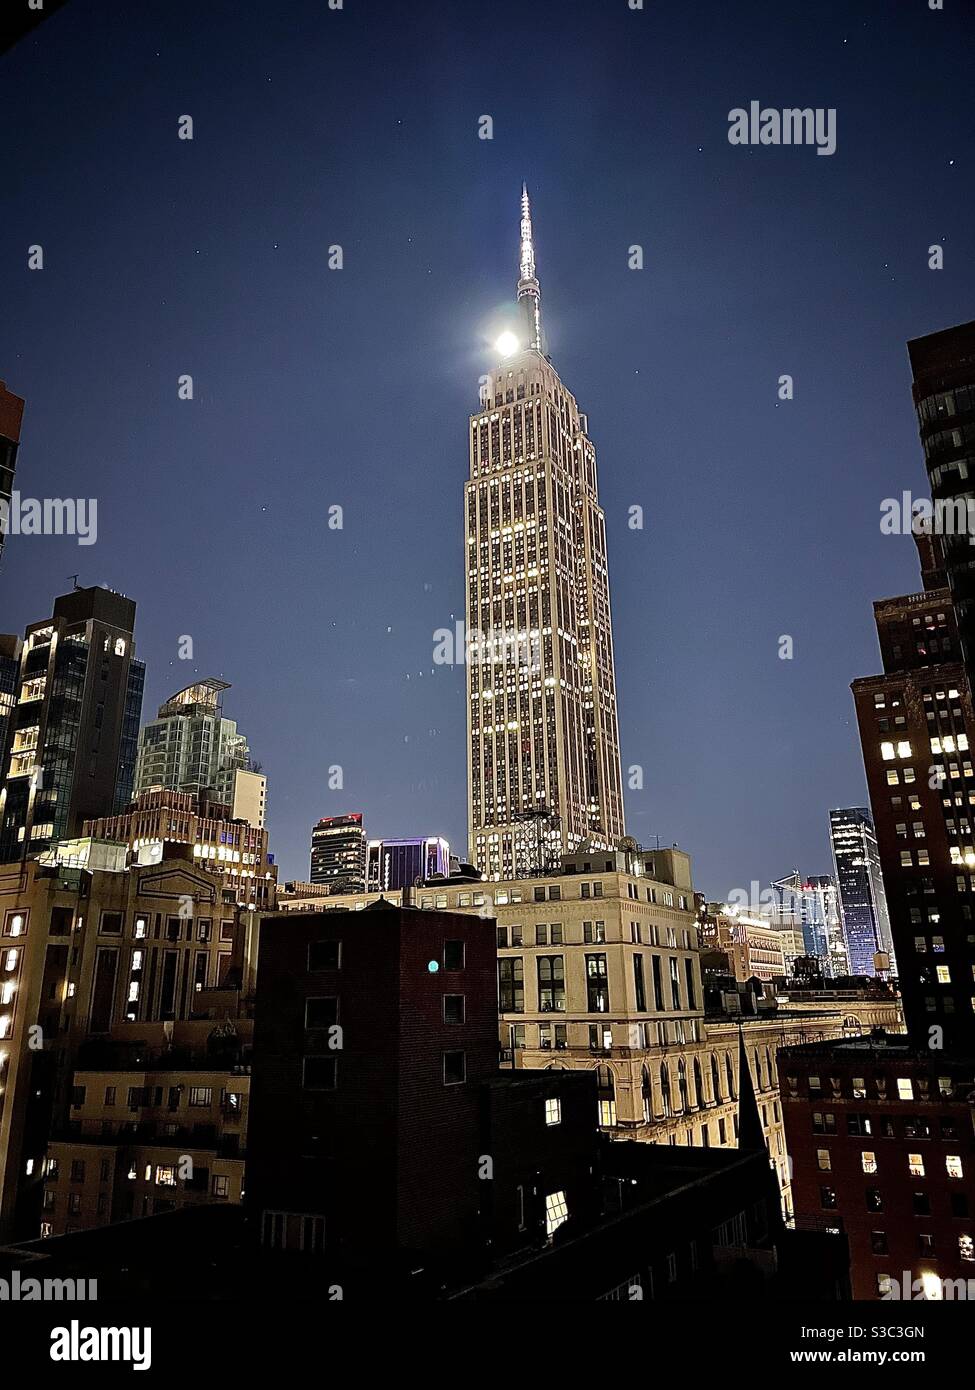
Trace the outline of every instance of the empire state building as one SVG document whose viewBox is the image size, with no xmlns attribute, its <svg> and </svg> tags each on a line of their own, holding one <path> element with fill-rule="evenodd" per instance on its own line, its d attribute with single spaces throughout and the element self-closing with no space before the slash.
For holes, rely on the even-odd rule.
<svg viewBox="0 0 975 1390">
<path fill-rule="evenodd" d="M 472 862 L 492 880 L 545 871 L 561 854 L 583 846 L 613 849 L 624 832 L 616 697 L 604 514 L 598 503 L 595 454 L 586 419 L 545 353 L 529 197 L 522 189 L 518 333 L 504 333 L 496 346 L 503 360 L 483 381 L 480 409 L 470 419 L 470 478 L 466 485 L 466 608 L 468 632 L 468 775 L 469 845 Z"/>
</svg>

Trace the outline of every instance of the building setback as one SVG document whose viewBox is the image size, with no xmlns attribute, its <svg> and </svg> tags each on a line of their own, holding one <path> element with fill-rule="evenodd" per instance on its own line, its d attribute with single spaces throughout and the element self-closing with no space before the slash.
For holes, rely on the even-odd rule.
<svg viewBox="0 0 975 1390">
<path fill-rule="evenodd" d="M 211 799 L 229 806 L 233 815 L 261 828 L 265 825 L 266 801 L 266 777 L 252 769 L 248 744 L 235 721 L 223 717 L 222 693 L 231 687 L 228 683 L 208 677 L 176 693 L 160 707 L 156 719 L 146 724 L 140 732 L 135 785 L 136 795 L 158 788 L 194 793 L 209 792 Z"/>
<path fill-rule="evenodd" d="M 615 680 L 604 513 L 598 503 L 595 453 L 585 416 L 562 383 L 544 349 L 529 197 L 522 193 L 519 332 L 507 335 L 514 350 L 488 375 L 479 410 L 470 419 L 470 478 L 465 488 L 466 536 L 466 614 L 469 640 L 468 727 L 469 849 L 471 862 L 493 880 L 537 871 L 583 843 L 613 849 L 624 832 Z"/>
</svg>

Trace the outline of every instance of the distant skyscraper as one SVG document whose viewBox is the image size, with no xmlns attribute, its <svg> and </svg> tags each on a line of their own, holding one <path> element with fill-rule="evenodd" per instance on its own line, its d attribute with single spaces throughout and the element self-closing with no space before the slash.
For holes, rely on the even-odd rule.
<svg viewBox="0 0 975 1390">
<path fill-rule="evenodd" d="M 188 792 L 210 791 L 218 801 L 232 808 L 233 814 L 263 828 L 265 819 L 266 777 L 250 769 L 250 754 L 246 738 L 238 732 L 236 721 L 222 717 L 222 695 L 231 685 L 209 677 L 181 690 L 161 706 L 156 719 L 146 724 L 140 733 L 136 783 L 137 795 L 156 787 Z"/>
<path fill-rule="evenodd" d="M 27 627 L 16 678 L 17 703 L 10 722 L 4 785 L 0 794 L 0 863 L 47 849 L 52 840 L 79 834 L 84 819 L 116 812 L 131 800 L 137 739 L 145 675 L 144 664 L 134 658 L 135 602 L 110 590 L 94 587 L 77 589 L 56 599 L 52 617 Z"/>
<path fill-rule="evenodd" d="M 831 948 L 839 931 L 840 922 L 836 884 L 830 876 L 804 877 L 795 869 L 791 874 L 771 883 L 774 896 L 773 920 L 784 930 L 801 931 L 806 955 L 822 960 L 825 973 L 832 973 L 836 954 Z"/>
<path fill-rule="evenodd" d="M 311 841 L 310 882 L 348 891 L 364 890 L 366 879 L 366 844 L 362 813 L 352 813 L 346 815 L 323 818 L 313 827 Z"/>
<path fill-rule="evenodd" d="M 863 808 L 843 808 L 830 811 L 830 837 L 846 942 L 852 975 L 873 975 L 877 973 L 873 957 L 880 952 L 892 955 L 890 927 L 876 835 L 869 811 Z"/>
<path fill-rule="evenodd" d="M 450 854 L 448 842 L 440 837 L 410 838 L 368 841 L 367 873 L 367 885 L 370 891 L 394 890 L 412 886 L 419 879 L 424 880 L 436 875 L 448 876 L 450 871 Z"/>
<path fill-rule="evenodd" d="M 470 425 L 470 480 L 466 485 L 466 617 L 471 648 L 468 690 L 469 840 L 472 863 L 493 878 L 526 872 L 541 849 L 547 857 L 587 842 L 596 848 L 614 847 L 624 832 L 605 524 L 597 496 L 595 452 L 584 417 L 545 353 L 528 194 L 522 193 L 518 332 L 504 333 L 497 344 L 505 359 L 487 378 Z"/>
<path fill-rule="evenodd" d="M 11 500 L 24 404 L 24 400 L 7 390 L 4 383 L 0 380 L 0 555 L 2 555 L 5 538 L 4 513 Z"/>
</svg>

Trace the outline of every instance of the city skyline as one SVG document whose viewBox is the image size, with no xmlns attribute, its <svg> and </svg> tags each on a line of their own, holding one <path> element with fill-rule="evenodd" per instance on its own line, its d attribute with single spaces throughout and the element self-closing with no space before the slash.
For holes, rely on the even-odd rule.
<svg viewBox="0 0 975 1390">
<path fill-rule="evenodd" d="M 902 17 L 886 31 L 883 58 L 851 92 L 847 80 L 877 36 L 869 24 L 770 19 L 744 57 L 718 19 L 692 42 L 714 106 L 689 99 L 661 66 L 663 54 L 688 41 L 685 17 L 655 16 L 652 40 L 621 16 L 600 26 L 597 69 L 574 58 L 589 19 L 552 40 L 594 99 L 645 71 L 652 75 L 593 142 L 554 67 L 531 71 L 548 95 L 544 119 L 522 97 L 527 57 L 489 58 L 484 98 L 464 94 L 463 19 L 458 80 L 442 97 L 458 141 L 436 134 L 436 175 L 422 156 L 431 136 L 406 119 L 400 82 L 369 117 L 370 146 L 399 197 L 395 216 L 329 156 L 299 99 L 282 94 L 283 75 L 304 61 L 289 35 L 242 20 L 237 39 L 264 96 L 254 112 L 202 80 L 186 88 L 182 40 L 132 33 L 106 68 L 99 34 L 68 7 L 7 58 L 7 100 L 22 108 L 39 59 L 76 94 L 82 129 L 101 134 L 75 146 L 53 116 L 28 132 L 17 159 L 37 159 L 47 230 L 37 230 L 34 205 L 14 187 L 3 232 L 7 388 L 27 398 L 16 484 L 25 495 L 92 493 L 101 501 L 98 545 L 81 549 L 69 538 L 11 536 L 0 573 L 12 632 L 39 618 L 76 571 L 137 601 L 148 710 L 196 677 L 232 680 L 238 716 L 268 774 L 270 839 L 286 877 L 304 876 L 308 824 L 360 808 L 375 836 L 438 833 L 459 847 L 465 842 L 463 673 L 431 662 L 432 633 L 462 616 L 459 483 L 464 467 L 463 426 L 517 251 L 509 199 L 525 178 L 543 208 L 549 344 L 567 379 L 582 388 L 599 446 L 614 606 L 623 767 L 643 767 L 644 791 L 625 790 L 627 830 L 644 843 L 677 841 L 693 855 L 698 885 L 713 899 L 793 863 L 828 872 L 827 808 L 865 801 L 849 681 L 877 664 L 868 602 L 912 586 L 913 546 L 879 532 L 881 499 L 923 486 L 905 342 L 958 320 L 972 289 L 959 221 L 962 165 L 939 131 L 964 126 L 955 83 L 943 81 L 930 130 L 875 99 L 910 70 L 919 42 L 935 48 L 943 77 L 960 61 L 954 18 Z M 806 91 L 825 63 L 839 65 L 819 99 L 840 111 L 835 155 L 729 145 L 725 118 L 774 63 L 782 84 Z M 309 184 L 279 167 L 266 204 L 244 198 L 243 165 L 222 165 L 232 122 L 245 130 L 256 159 L 297 138 L 299 165 L 320 159 L 311 217 L 294 218 Z M 144 73 L 146 97 L 114 139 L 78 84 L 87 51 L 120 102 L 132 64 Z M 285 651 L 305 654 L 285 688 L 300 722 L 315 733 L 300 751 L 272 713 L 282 682 L 252 650 L 263 627 Z M 172 195 L 132 204 L 124 182 L 136 132 L 155 149 Z M 434 9 L 410 33 L 394 18 L 378 41 L 401 46 L 406 68 L 425 71 Z M 838 245 L 825 232 L 868 177 L 874 194 Z M 621 121 L 648 141 L 605 162 L 603 137 Z M 873 166 L 877 115 L 904 156 L 896 170 Z M 676 140 L 660 139 L 644 90 L 662 92 Z M 336 41 L 354 71 L 368 41 L 352 23 Z M 135 249 L 155 267 L 130 294 L 119 292 Z M 904 169 L 923 170 L 920 203 L 902 201 Z M 47 237 L 44 273 L 27 271 L 25 248 Z M 725 225 L 709 214 L 719 184 L 734 201 Z M 175 139 L 176 116 L 196 109 L 194 142 Z M 926 247 L 945 237 L 946 271 L 928 270 Z M 476 143 L 480 111 L 495 109 L 495 140 Z M 795 375 L 795 400 L 777 403 L 775 384 L 782 371 Z M 178 401 L 176 378 L 194 368 L 196 399 Z M 340 84 L 323 119 L 339 121 L 349 90 Z M 327 247 L 345 244 L 345 270 L 328 272 Z M 345 507 L 344 531 L 328 530 L 329 506 Z M 226 213 L 206 190 L 221 169 Z M 793 662 L 778 661 L 781 634 L 795 638 Z M 194 660 L 178 659 L 178 638 L 195 636 Z M 626 264 L 634 242 L 646 252 L 642 274 Z M 643 533 L 628 528 L 632 505 L 645 508 Z M 327 31 L 307 6 L 312 47 Z M 332 763 L 346 769 L 341 792 L 327 785 Z M 252 382 L 264 382 L 260 417 L 253 408 Z M 821 563 L 827 537 L 841 563 Z M 212 563 L 223 576 L 207 603 Z"/>
</svg>

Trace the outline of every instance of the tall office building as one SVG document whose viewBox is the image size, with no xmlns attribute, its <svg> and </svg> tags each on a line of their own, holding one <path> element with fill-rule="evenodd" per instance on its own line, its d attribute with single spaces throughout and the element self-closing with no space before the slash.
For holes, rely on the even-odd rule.
<svg viewBox="0 0 975 1390">
<path fill-rule="evenodd" d="M 216 800 L 230 807 L 233 815 L 263 829 L 265 821 L 266 801 L 266 777 L 252 769 L 248 742 L 234 720 L 223 718 L 222 697 L 230 684 L 210 677 L 188 686 L 168 699 L 159 709 L 157 718 L 145 725 L 140 734 L 136 781 L 136 795 L 157 787 L 192 793 L 209 791 Z"/>
<path fill-rule="evenodd" d="M 888 958 L 889 964 L 880 968 L 896 972 L 891 941 L 890 926 L 875 829 L 868 810 L 864 808 L 841 808 L 830 811 L 830 839 L 839 894 L 844 937 L 849 958 L 850 970 L 853 975 L 874 975 L 878 973 L 877 957 Z"/>
<path fill-rule="evenodd" d="M 11 501 L 24 405 L 24 400 L 8 391 L 4 383 L 0 380 L 0 556 L 2 556 L 6 531 L 6 512 Z"/>
<path fill-rule="evenodd" d="M 320 819 L 311 831 L 310 882 L 317 885 L 326 885 L 337 891 L 357 891 L 365 889 L 367 850 L 362 813 L 351 814 Z"/>
<path fill-rule="evenodd" d="M 586 419 L 545 353 L 529 199 L 522 191 L 520 276 L 517 289 L 520 331 L 504 333 L 496 344 L 504 359 L 484 381 L 480 407 L 470 420 L 470 478 L 466 486 L 466 612 L 469 638 L 468 723 L 469 840 L 471 861 L 492 879 L 525 873 L 581 844 L 613 849 L 624 831 L 604 513 L 598 504 L 595 455 Z"/>
<path fill-rule="evenodd" d="M 370 891 L 382 891 L 413 886 L 418 880 L 422 881 L 435 876 L 447 877 L 450 872 L 450 854 L 448 842 L 443 837 L 427 837 L 377 840 L 369 841 L 367 848 L 367 886 Z"/>
<path fill-rule="evenodd" d="M 84 819 L 119 811 L 131 800 L 138 730 L 144 684 L 145 666 L 134 657 L 135 602 L 104 587 L 79 588 L 56 599 L 52 617 L 28 626 L 20 652 L 16 680 L 16 706 L 11 715 L 0 802 L 0 864 L 46 850 L 53 840 L 79 834 Z"/>
<path fill-rule="evenodd" d="M 935 503 L 958 504 L 958 520 L 975 501 L 975 320 L 910 341 L 908 349 L 913 375 L 913 395 L 932 499 Z M 944 536 L 942 581 L 951 590 L 964 656 L 971 677 L 975 670 L 975 581 L 969 528 L 956 526 L 952 517 L 953 532 Z"/>
</svg>

